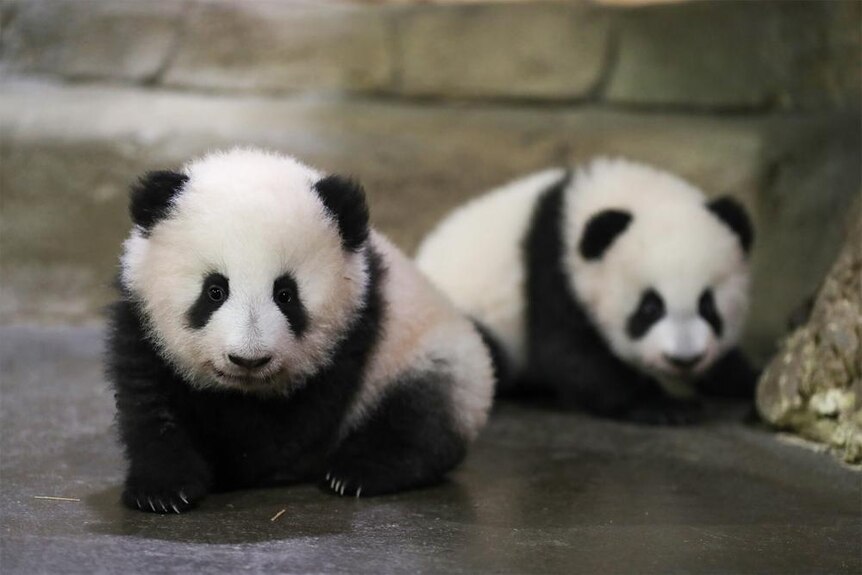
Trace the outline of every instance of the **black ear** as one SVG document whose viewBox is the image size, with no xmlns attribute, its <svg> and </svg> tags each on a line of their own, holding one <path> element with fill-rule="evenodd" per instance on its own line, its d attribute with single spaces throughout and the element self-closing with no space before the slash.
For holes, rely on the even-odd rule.
<svg viewBox="0 0 862 575">
<path fill-rule="evenodd" d="M 334 175 L 330 175 L 316 182 L 315 188 L 326 208 L 335 218 L 341 235 L 344 248 L 350 251 L 356 251 L 364 244 L 369 232 L 369 212 L 362 186 L 354 180 Z"/>
<path fill-rule="evenodd" d="M 632 219 L 631 214 L 623 210 L 609 209 L 598 213 L 590 218 L 587 223 L 580 242 L 579 249 L 582 256 L 588 260 L 598 259 L 602 256 L 615 240 L 629 225 Z"/>
<path fill-rule="evenodd" d="M 754 237 L 753 227 L 745 209 L 739 202 L 728 196 L 724 196 L 713 200 L 707 203 L 707 207 L 714 215 L 731 229 L 739 238 L 742 248 L 746 255 L 750 252 Z"/>
<path fill-rule="evenodd" d="M 188 179 L 186 175 L 170 171 L 152 171 L 141 177 L 137 183 L 132 186 L 130 204 L 130 213 L 133 223 L 142 228 L 147 235 L 157 222 L 167 216 L 171 201 L 181 190 Z"/>
</svg>

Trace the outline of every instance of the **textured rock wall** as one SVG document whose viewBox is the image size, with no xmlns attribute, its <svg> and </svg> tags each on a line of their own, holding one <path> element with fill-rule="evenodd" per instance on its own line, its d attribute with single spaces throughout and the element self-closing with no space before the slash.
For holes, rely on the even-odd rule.
<svg viewBox="0 0 862 575">
<path fill-rule="evenodd" d="M 776 427 L 791 430 L 809 439 L 826 444 L 847 462 L 862 463 L 862 216 L 855 227 L 818 293 L 808 322 L 790 334 L 764 373 L 758 388 L 757 406 L 764 419 Z"/>
<path fill-rule="evenodd" d="M 8 71 L 49 75 L 72 79 L 101 79 L 192 89 L 278 93 L 320 90 L 443 98 L 560 101 L 596 100 L 636 106 L 677 106 L 681 108 L 730 109 L 772 108 L 787 109 L 858 108 L 860 77 L 860 23 L 862 4 L 853 0 L 828 1 L 691 2 L 623 8 L 585 2 L 480 3 L 465 5 L 360 5 L 342 1 L 310 2 L 306 0 L 180 0 L 3 0 L 3 65 Z"/>
</svg>

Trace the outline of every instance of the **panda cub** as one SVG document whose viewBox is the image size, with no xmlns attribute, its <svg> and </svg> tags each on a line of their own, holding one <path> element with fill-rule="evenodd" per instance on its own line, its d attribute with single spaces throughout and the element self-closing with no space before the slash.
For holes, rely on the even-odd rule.
<svg viewBox="0 0 862 575">
<path fill-rule="evenodd" d="M 452 212 L 421 244 L 416 259 L 418 265 L 464 312 L 475 318 L 493 349 L 501 394 L 536 391 L 554 391 L 562 404 L 575 404 L 602 415 L 651 423 L 684 423 L 695 419 L 699 410 L 695 392 L 752 397 L 756 375 L 736 347 L 747 311 L 749 275 L 748 255 L 753 241 L 753 229 L 743 208 L 729 197 L 708 201 L 698 189 L 677 177 L 645 165 L 619 159 L 598 159 L 576 172 L 554 169 L 530 175 L 493 191 Z"/>
<path fill-rule="evenodd" d="M 493 394 L 493 372 L 489 353 L 478 333 L 387 239 L 370 229 L 364 192 L 356 182 L 316 171 L 291 158 L 251 149 L 212 154 L 188 164 L 181 172 L 149 172 L 132 191 L 130 209 L 134 227 L 121 255 L 120 297 L 112 309 L 107 362 L 116 397 L 119 430 L 129 465 L 122 500 L 128 507 L 159 513 L 187 511 L 211 491 L 315 481 L 335 495 L 370 496 L 434 483 L 459 462 L 485 422 Z"/>
</svg>

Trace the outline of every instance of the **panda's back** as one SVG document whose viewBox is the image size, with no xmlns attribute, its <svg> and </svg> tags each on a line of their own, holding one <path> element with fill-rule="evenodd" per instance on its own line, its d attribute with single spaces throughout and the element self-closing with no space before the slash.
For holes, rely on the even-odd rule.
<svg viewBox="0 0 862 575">
<path fill-rule="evenodd" d="M 449 398 L 460 430 L 466 438 L 472 439 L 485 422 L 493 394 L 493 373 L 488 352 L 476 330 L 422 274 L 405 255 L 380 233 L 372 232 L 371 245 L 380 257 L 385 273 L 381 288 L 385 308 L 379 338 L 364 376 L 359 395 L 348 417 L 348 427 L 364 419 L 393 386 L 408 385 L 428 375 L 443 372 L 448 376 L 440 385 L 451 386 L 443 391 Z"/>
<path fill-rule="evenodd" d="M 430 233 L 419 248 L 416 259 L 418 265 L 452 300 L 459 309 L 479 321 L 491 331 L 506 353 L 508 359 L 516 369 L 523 365 L 525 357 L 524 257 L 522 245 L 531 223 L 535 205 L 540 195 L 564 177 L 565 169 L 548 169 L 512 182 L 471 201 L 453 212 Z"/>
</svg>

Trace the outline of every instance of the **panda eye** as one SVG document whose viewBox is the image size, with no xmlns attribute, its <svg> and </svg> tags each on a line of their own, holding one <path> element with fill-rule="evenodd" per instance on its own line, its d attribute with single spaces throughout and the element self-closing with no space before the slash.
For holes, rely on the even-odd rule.
<svg viewBox="0 0 862 575">
<path fill-rule="evenodd" d="M 699 299 L 698 306 L 700 315 L 704 316 L 708 316 L 716 313 L 715 303 L 713 295 L 711 290 L 707 289 L 701 295 Z"/>
<path fill-rule="evenodd" d="M 282 288 L 276 292 L 275 298 L 278 304 L 286 304 L 291 302 L 293 298 L 293 294 L 292 291 L 286 288 Z"/>
<path fill-rule="evenodd" d="M 641 302 L 639 312 L 641 315 L 647 318 L 659 317 L 663 312 L 663 303 L 659 295 L 653 290 L 648 290 L 644 295 Z"/>
<path fill-rule="evenodd" d="M 701 295 L 698 302 L 698 313 L 713 329 L 717 336 L 721 336 L 723 331 L 723 321 L 716 304 L 714 295 L 712 289 L 706 289 Z"/>
<path fill-rule="evenodd" d="M 207 289 L 207 293 L 210 300 L 214 302 L 221 302 L 225 297 L 225 293 L 223 288 L 217 285 L 210 285 Z"/>
<path fill-rule="evenodd" d="M 629 317 L 626 324 L 626 331 L 631 338 L 636 340 L 644 336 L 651 328 L 656 323 L 664 316 L 665 312 L 664 302 L 661 297 L 655 290 L 650 288 L 643 292 L 637 307 Z"/>
</svg>

